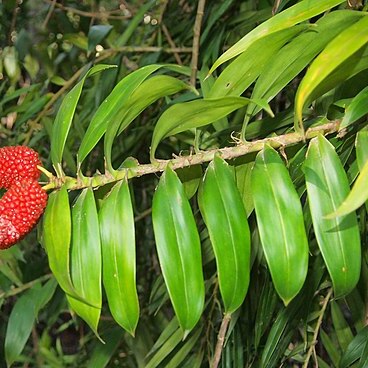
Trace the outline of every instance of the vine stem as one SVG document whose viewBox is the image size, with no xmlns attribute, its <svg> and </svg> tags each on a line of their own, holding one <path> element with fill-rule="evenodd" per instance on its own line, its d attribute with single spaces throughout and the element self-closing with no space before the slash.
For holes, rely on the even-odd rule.
<svg viewBox="0 0 368 368">
<path fill-rule="evenodd" d="M 318 318 L 316 327 L 315 328 L 312 341 L 307 353 L 307 355 L 302 368 L 307 368 L 311 357 L 315 348 L 315 347 L 319 333 L 322 323 L 324 315 L 325 312 L 329 301 L 330 301 L 332 294 L 332 288 L 330 288 L 323 302 L 319 318 Z"/>
<path fill-rule="evenodd" d="M 225 337 L 231 318 L 231 314 L 225 314 L 222 321 L 219 332 L 216 345 L 214 357 L 211 366 L 211 368 L 217 368 L 219 364 L 221 357 L 225 339 Z"/>
<path fill-rule="evenodd" d="M 67 176 L 58 178 L 54 176 L 49 177 L 49 183 L 43 187 L 46 190 L 55 189 L 65 185 L 68 190 L 76 190 L 89 187 L 96 188 L 111 183 L 128 178 L 138 177 L 149 174 L 154 174 L 164 171 L 169 164 L 173 170 L 200 164 L 211 161 L 218 153 L 223 159 L 228 160 L 243 156 L 250 153 L 261 151 L 266 143 L 275 149 L 284 148 L 313 138 L 320 134 L 326 135 L 338 132 L 340 124 L 340 120 L 336 120 L 307 130 L 303 136 L 295 132 L 275 137 L 271 137 L 251 142 L 241 142 L 236 146 L 199 152 L 193 155 L 176 157 L 168 160 L 155 160 L 149 164 L 140 164 L 137 160 L 135 166 L 118 170 L 113 173 L 108 172 L 104 174 L 95 175 L 91 177 L 85 177 L 81 175 L 76 178 Z"/>
</svg>

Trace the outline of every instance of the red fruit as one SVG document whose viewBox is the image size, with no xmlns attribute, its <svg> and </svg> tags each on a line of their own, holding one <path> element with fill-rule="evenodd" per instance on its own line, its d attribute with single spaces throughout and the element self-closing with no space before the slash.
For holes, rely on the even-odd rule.
<svg viewBox="0 0 368 368">
<path fill-rule="evenodd" d="M 40 176 L 40 172 L 37 168 L 37 165 L 41 165 L 41 163 L 37 152 L 26 146 L 10 146 L 6 147 L 0 148 L 0 188 L 10 189 L 11 185 L 24 179 L 29 179 L 38 180 Z"/>
<path fill-rule="evenodd" d="M 19 182 L 14 183 L 10 188 L 3 196 L 0 200 L 0 249 L 6 249 L 13 245 L 25 236 L 35 225 L 45 209 L 47 202 L 47 194 L 36 181 L 31 178 L 29 178 Z"/>
</svg>

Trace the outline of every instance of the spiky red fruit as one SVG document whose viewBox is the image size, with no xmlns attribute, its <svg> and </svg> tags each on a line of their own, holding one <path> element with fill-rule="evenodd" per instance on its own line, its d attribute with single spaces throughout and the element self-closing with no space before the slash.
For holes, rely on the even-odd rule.
<svg viewBox="0 0 368 368">
<path fill-rule="evenodd" d="M 37 167 L 37 165 L 41 165 L 41 163 L 37 152 L 26 146 L 10 146 L 6 147 L 0 148 L 0 188 L 4 188 L 9 189 L 14 183 L 19 182 L 25 179 L 29 179 L 38 180 L 40 176 L 40 172 Z"/>
<path fill-rule="evenodd" d="M 35 225 L 45 209 L 47 202 L 47 194 L 36 181 L 31 178 L 29 178 L 13 184 L 7 192 L 3 196 L 0 201 L 0 249 L 6 249 L 13 245 L 25 236 Z"/>
</svg>

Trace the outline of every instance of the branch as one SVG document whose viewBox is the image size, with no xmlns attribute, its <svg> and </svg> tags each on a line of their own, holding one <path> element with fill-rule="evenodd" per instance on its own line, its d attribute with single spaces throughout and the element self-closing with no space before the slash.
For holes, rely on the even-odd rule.
<svg viewBox="0 0 368 368">
<path fill-rule="evenodd" d="M 330 288 L 323 302 L 323 304 L 321 310 L 320 315 L 317 321 L 317 324 L 314 331 L 313 338 L 303 365 L 303 368 L 307 368 L 309 363 L 310 357 L 311 357 L 316 345 L 318 336 L 322 323 L 324 314 L 327 307 L 329 301 L 332 295 L 332 288 Z"/>
<path fill-rule="evenodd" d="M 220 154 L 222 158 L 228 160 L 243 156 L 249 153 L 261 151 L 266 143 L 275 148 L 282 148 L 296 144 L 313 138 L 320 134 L 326 135 L 338 132 L 340 124 L 340 119 L 332 122 L 308 129 L 304 136 L 297 133 L 291 133 L 275 137 L 271 137 L 251 142 L 244 142 L 232 147 L 228 147 L 199 152 L 193 155 L 177 157 L 169 160 L 157 160 L 150 164 L 138 164 L 134 167 L 121 169 L 112 174 L 108 172 L 90 177 L 80 176 L 76 178 L 70 177 L 65 177 L 57 178 L 43 169 L 50 180 L 48 184 L 43 188 L 46 190 L 58 188 L 65 184 L 68 190 L 75 190 L 90 187 L 95 188 L 127 178 L 139 177 L 144 175 L 157 173 L 164 171 L 169 164 L 174 170 L 195 165 L 202 164 L 206 162 L 212 161 L 216 154 Z"/>
<path fill-rule="evenodd" d="M 217 368 L 219 364 L 221 358 L 223 346 L 224 345 L 225 337 L 228 327 L 229 323 L 231 319 L 231 314 L 225 314 L 222 321 L 219 332 L 216 346 L 213 361 L 211 365 L 211 368 Z"/>
<path fill-rule="evenodd" d="M 199 0 L 195 22 L 194 27 L 194 33 L 192 50 L 192 54 L 191 71 L 192 69 L 191 78 L 191 85 L 195 86 L 196 78 L 198 67 L 199 50 L 200 40 L 200 36 L 202 20 L 204 12 L 205 4 L 205 0 Z"/>
</svg>

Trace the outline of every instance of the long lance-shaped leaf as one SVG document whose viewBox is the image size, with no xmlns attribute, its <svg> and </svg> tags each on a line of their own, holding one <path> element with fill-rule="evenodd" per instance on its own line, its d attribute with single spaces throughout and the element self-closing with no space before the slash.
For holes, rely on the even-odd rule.
<svg viewBox="0 0 368 368">
<path fill-rule="evenodd" d="M 67 294 L 77 296 L 71 280 L 70 273 L 70 264 L 69 253 L 71 237 L 71 219 L 68 195 L 66 187 L 64 185 L 61 189 L 50 194 L 44 216 L 43 229 L 43 240 L 44 246 L 48 255 L 49 266 L 60 286 Z"/>
<path fill-rule="evenodd" d="M 65 145 L 67 138 L 70 129 L 77 104 L 86 78 L 103 70 L 114 67 L 113 65 L 96 65 L 89 70 L 82 79 L 65 97 L 59 109 L 53 125 L 53 128 L 51 138 L 52 145 L 51 146 L 51 156 L 52 162 L 59 176 L 62 175 L 61 163 Z"/>
<path fill-rule="evenodd" d="M 258 155 L 253 169 L 251 183 L 253 197 L 262 246 L 276 291 L 286 305 L 298 294 L 304 283 L 308 268 L 308 244 L 304 224 L 302 209 L 298 195 L 287 170 L 277 152 L 270 146 L 266 146 Z"/>
<path fill-rule="evenodd" d="M 249 99 L 240 97 L 222 97 L 222 98 L 199 100 L 192 101 L 184 103 L 179 103 L 166 110 L 160 117 L 155 128 L 151 144 L 151 160 L 154 161 L 154 158 L 157 147 L 161 140 L 167 137 L 193 128 L 197 128 L 209 124 L 222 118 L 236 110 L 247 105 L 250 101 Z M 257 101 L 253 100 L 272 115 L 272 112 L 267 104 L 260 100 Z"/>
<path fill-rule="evenodd" d="M 368 16 L 364 16 L 360 20 L 349 27 L 342 32 L 332 41 L 326 47 L 313 62 L 307 72 L 298 89 L 295 100 L 295 129 L 303 131 L 302 118 L 302 112 L 305 105 L 309 103 L 314 91 L 322 85 L 326 78 L 346 60 L 365 45 L 368 43 Z"/>
<path fill-rule="evenodd" d="M 123 180 L 115 185 L 103 203 L 101 207 L 99 215 L 103 263 L 103 282 L 107 297 L 110 310 L 116 322 L 131 334 L 134 335 L 139 317 L 139 305 L 136 287 L 136 258 L 134 217 L 128 182 Z"/>
<path fill-rule="evenodd" d="M 355 145 L 356 147 L 356 154 L 359 171 L 361 171 L 368 160 L 368 130 L 362 130 L 357 133 Z"/>
<path fill-rule="evenodd" d="M 343 216 L 327 219 L 326 216 L 337 209 L 349 192 L 349 183 L 343 167 L 332 145 L 322 135 L 311 140 L 304 165 L 304 169 L 309 203 L 315 235 L 333 284 L 335 297 L 340 297 L 349 293 L 355 286 L 359 279 L 361 260 L 360 238 L 356 215 L 353 213 Z"/>
<path fill-rule="evenodd" d="M 71 263 L 71 274 L 74 287 L 77 293 L 84 299 L 88 301 L 90 305 L 84 303 L 72 297 L 67 296 L 69 302 L 72 308 L 81 318 L 85 320 L 97 336 L 97 328 L 100 316 L 102 303 L 102 292 L 101 281 L 102 265 L 101 248 L 98 216 L 94 196 L 92 188 L 83 190 L 72 209 L 72 240 Z"/>
<path fill-rule="evenodd" d="M 338 10 L 330 13 L 318 20 L 310 30 L 299 35 L 292 40 L 276 54 L 269 66 L 263 70 L 254 87 L 251 97 L 257 99 L 262 98 L 269 101 L 279 92 L 306 67 L 315 56 L 338 34 L 344 29 L 357 21 L 365 14 L 361 12 L 354 12 L 350 10 Z M 261 109 L 253 104 L 248 104 L 246 116 L 248 120 Z"/>
<path fill-rule="evenodd" d="M 120 81 L 109 95 L 102 103 L 94 115 L 91 122 L 81 143 L 78 153 L 78 161 L 80 165 L 89 153 L 95 146 L 106 132 L 108 126 L 119 118 L 119 114 L 121 114 L 121 108 L 138 86 L 151 74 L 158 69 L 162 67 L 161 65 L 150 65 L 141 68 L 129 74 Z"/>
<path fill-rule="evenodd" d="M 159 260 L 165 281 L 177 318 L 185 336 L 191 331 L 200 318 L 204 304 L 204 285 L 201 256 L 200 239 L 193 214 L 182 184 L 176 174 L 171 168 L 167 168 L 161 177 L 153 199 L 152 216 L 154 232 Z"/>
<path fill-rule="evenodd" d="M 230 170 L 227 163 L 219 157 L 215 157 L 215 159 L 209 164 L 199 191 L 198 198 L 201 213 L 208 229 L 216 260 L 219 286 L 226 313 L 231 313 L 238 309 L 243 302 L 248 289 L 250 273 L 250 235 L 247 217 L 240 194 L 237 188 L 234 176 L 234 172 Z"/>
<path fill-rule="evenodd" d="M 293 26 L 326 11 L 327 10 L 344 2 L 346 0 L 304 0 L 289 8 L 266 21 L 250 32 L 223 54 L 219 57 L 209 71 L 209 75 L 220 65 L 243 52 L 259 39 L 276 32 Z"/>
</svg>

